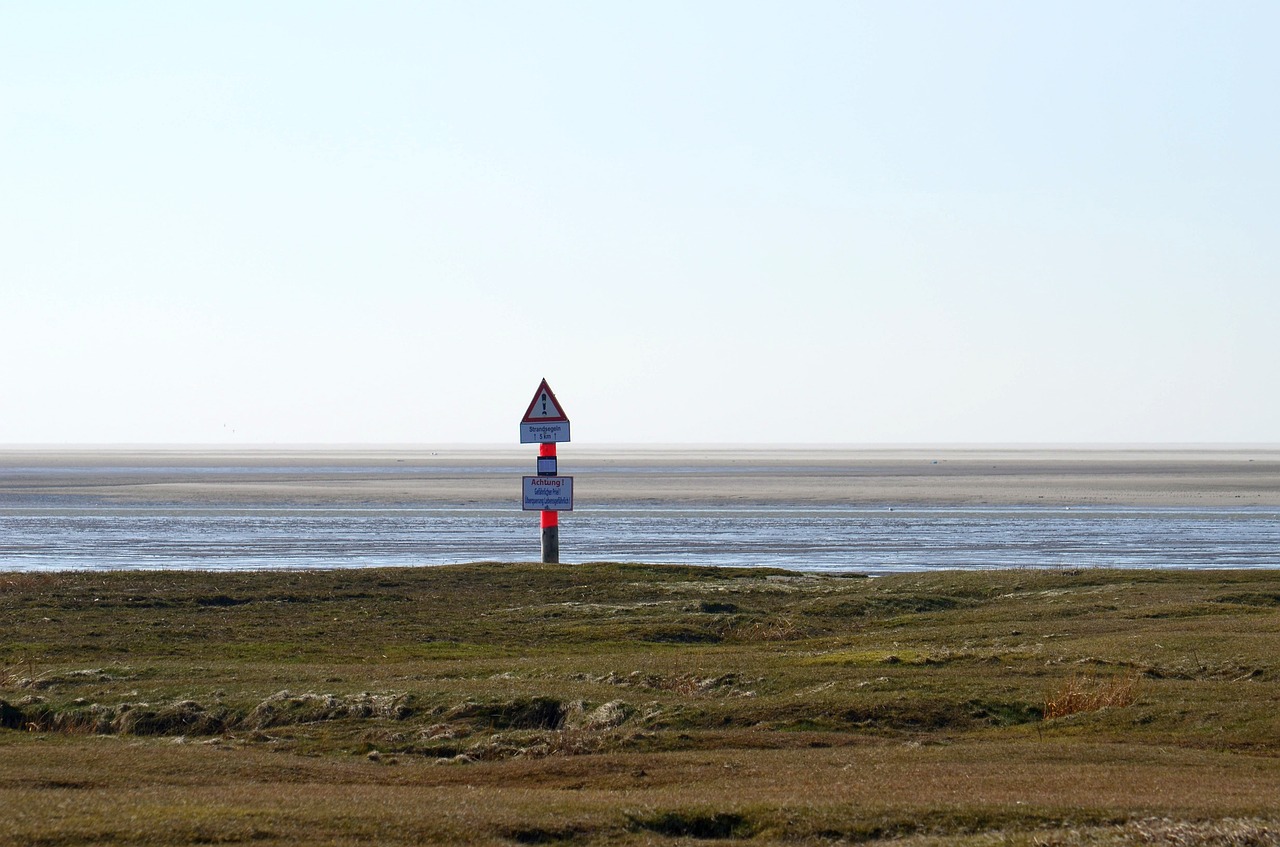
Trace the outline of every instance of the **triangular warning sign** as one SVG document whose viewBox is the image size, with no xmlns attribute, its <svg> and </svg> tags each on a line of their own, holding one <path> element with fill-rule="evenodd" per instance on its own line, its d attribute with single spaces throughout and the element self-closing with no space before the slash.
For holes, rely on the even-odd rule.
<svg viewBox="0 0 1280 847">
<path fill-rule="evenodd" d="M 521 423 L 558 422 L 568 422 L 568 419 L 544 377 L 523 418 Z"/>
</svg>

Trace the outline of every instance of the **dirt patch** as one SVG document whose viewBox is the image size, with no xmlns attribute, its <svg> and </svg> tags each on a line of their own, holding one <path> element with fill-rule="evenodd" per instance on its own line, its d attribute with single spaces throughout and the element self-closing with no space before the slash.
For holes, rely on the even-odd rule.
<svg viewBox="0 0 1280 847">
<path fill-rule="evenodd" d="M 568 710 L 562 702 L 553 698 L 535 697 L 496 702 L 466 703 L 454 709 L 447 717 L 451 720 L 466 720 L 479 723 L 494 729 L 559 729 L 564 725 Z"/>
<path fill-rule="evenodd" d="M 635 828 L 670 837 L 713 840 L 747 838 L 754 836 L 756 829 L 746 817 L 738 813 L 679 810 L 644 817 L 631 819 Z"/>
</svg>

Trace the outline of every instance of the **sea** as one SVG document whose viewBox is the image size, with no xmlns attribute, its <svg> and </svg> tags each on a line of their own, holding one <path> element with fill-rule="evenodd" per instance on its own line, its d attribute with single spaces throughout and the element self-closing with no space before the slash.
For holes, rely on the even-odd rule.
<svg viewBox="0 0 1280 847">
<path fill-rule="evenodd" d="M 511 499 L 444 496 L 459 486 L 437 484 L 443 470 L 429 463 L 347 462 L 339 466 L 233 462 L 179 463 L 43 461 L 26 464 L 12 459 L 0 467 L 0 571 L 151 569 L 262 570 L 431 566 L 478 561 L 537 562 L 541 557 L 538 513 L 522 511 L 518 500 L 520 467 L 491 462 L 448 464 L 446 477 L 464 488 L 471 475 L 485 484 L 510 481 Z M 577 500 L 573 511 L 560 513 L 560 561 L 570 563 L 605 561 L 786 568 L 798 571 L 878 574 L 945 569 L 1046 568 L 1280 568 L 1280 508 L 1264 506 L 1000 505 L 893 503 L 756 503 L 703 494 L 666 499 L 613 497 L 602 503 Z M 435 485 L 395 496 L 365 496 L 381 485 L 415 480 Z M 660 470 L 668 478 L 709 471 L 705 462 L 692 471 L 669 461 Z M 361 496 L 338 496 L 345 478 L 361 483 Z M 326 484 L 324 497 L 314 493 L 317 480 Z"/>
</svg>

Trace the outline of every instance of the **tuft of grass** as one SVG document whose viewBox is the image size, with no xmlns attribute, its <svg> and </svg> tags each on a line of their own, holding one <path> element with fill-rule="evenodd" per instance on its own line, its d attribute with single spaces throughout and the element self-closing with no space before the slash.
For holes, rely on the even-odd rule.
<svg viewBox="0 0 1280 847">
<path fill-rule="evenodd" d="M 24 683 L 36 677 L 34 665 L 30 659 L 21 656 L 17 661 L 9 665 L 0 667 L 0 689 L 20 687 Z"/>
<path fill-rule="evenodd" d="M 1109 708 L 1119 708 L 1131 705 L 1136 701 L 1139 677 L 1131 676 L 1097 679 L 1085 676 L 1074 676 L 1067 679 L 1058 689 L 1047 696 L 1043 711 L 1045 719 L 1059 718 L 1079 713 L 1094 712 Z"/>
</svg>

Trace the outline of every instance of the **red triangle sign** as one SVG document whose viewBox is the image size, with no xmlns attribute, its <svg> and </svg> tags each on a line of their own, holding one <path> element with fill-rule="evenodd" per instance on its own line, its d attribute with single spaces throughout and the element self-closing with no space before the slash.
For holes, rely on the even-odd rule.
<svg viewBox="0 0 1280 847">
<path fill-rule="evenodd" d="M 568 422 L 568 419 L 544 377 L 523 418 L 521 423 L 535 423 Z"/>
</svg>

